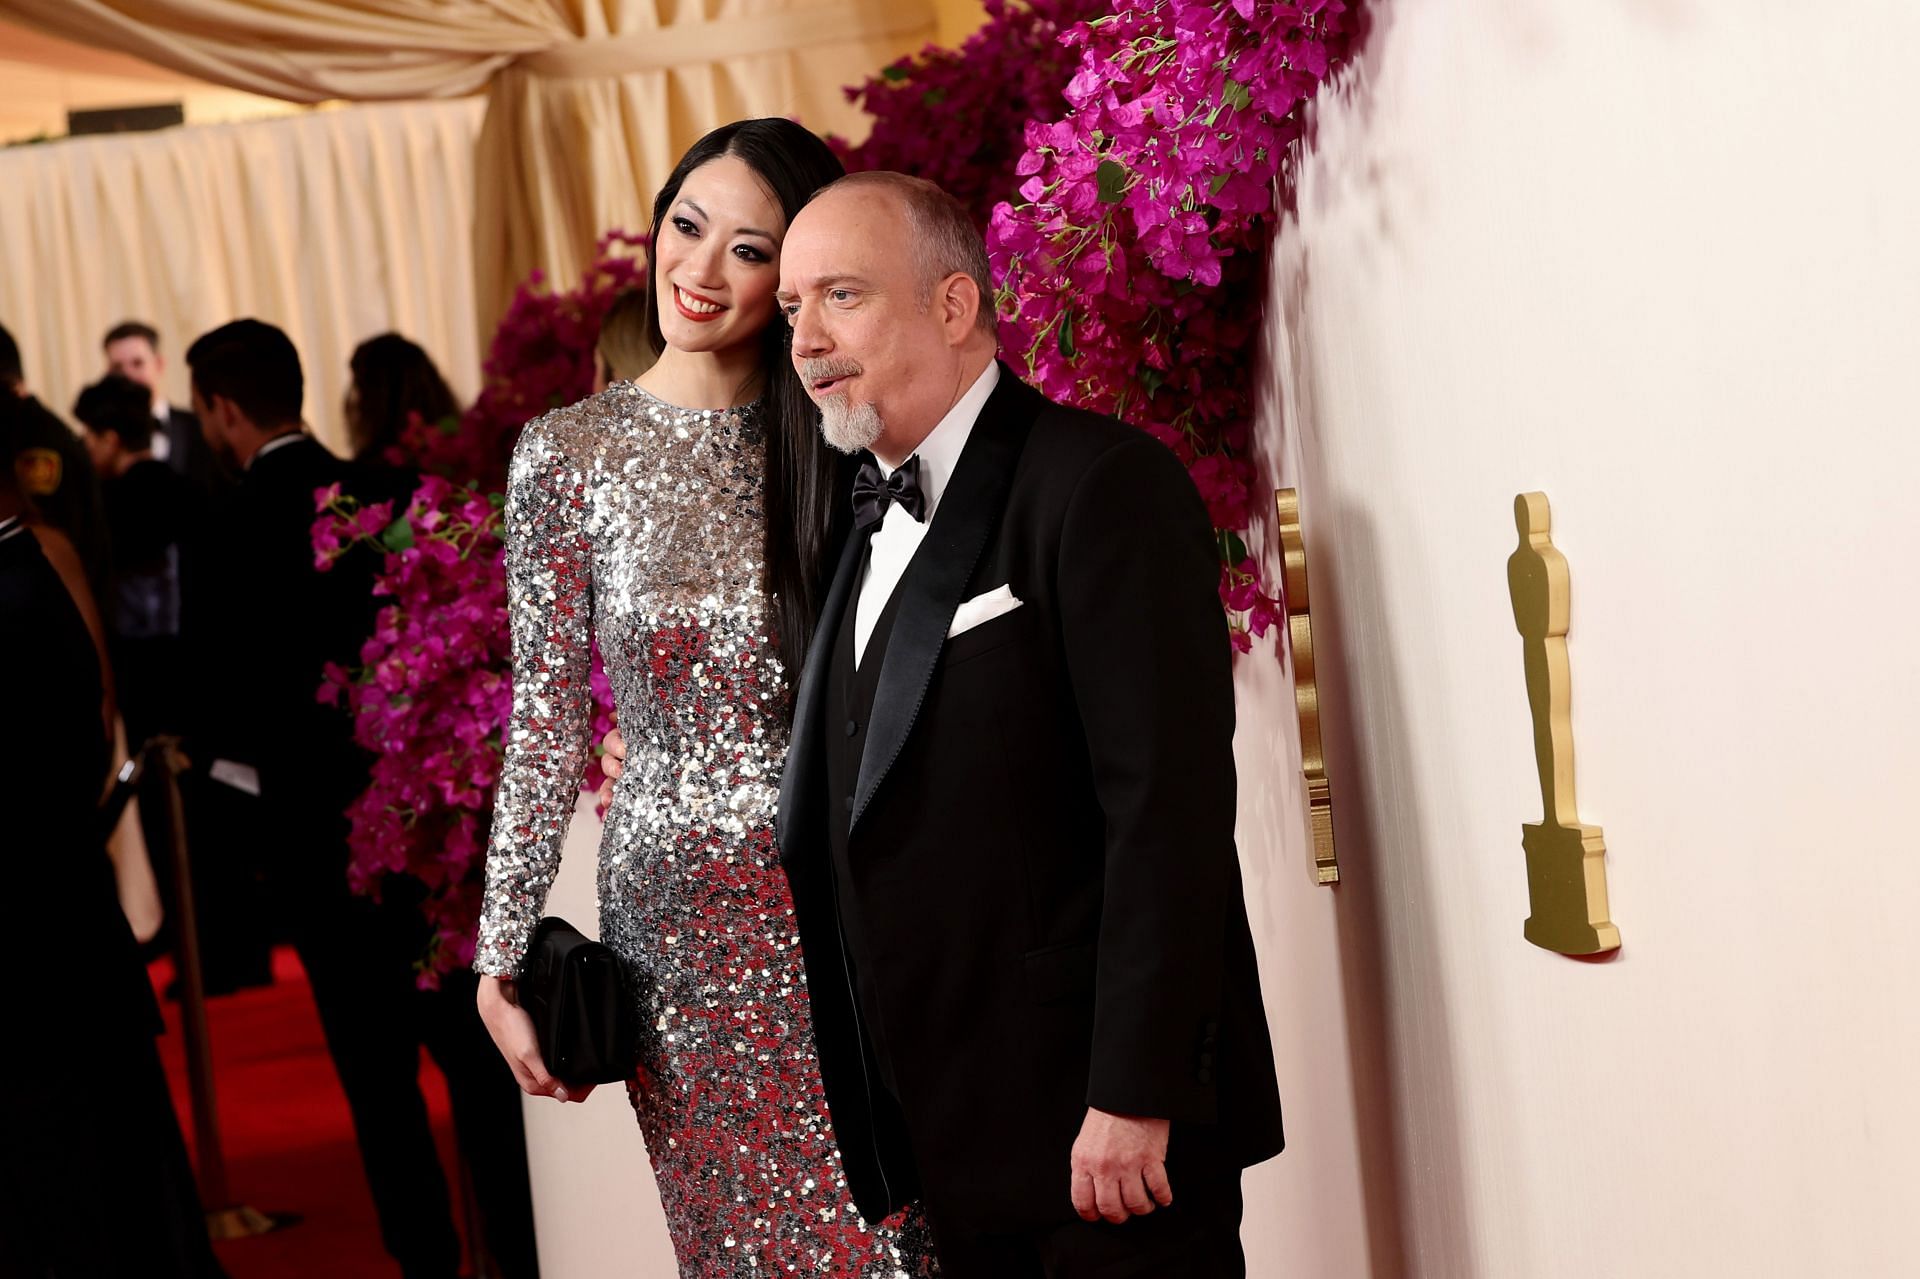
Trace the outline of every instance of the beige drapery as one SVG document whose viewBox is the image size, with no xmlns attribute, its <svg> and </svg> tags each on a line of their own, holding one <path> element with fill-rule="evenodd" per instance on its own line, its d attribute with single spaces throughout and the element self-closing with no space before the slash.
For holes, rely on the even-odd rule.
<svg viewBox="0 0 1920 1279">
<path fill-rule="evenodd" d="M 478 392 L 479 352 L 471 287 L 474 143 L 481 123 L 479 102 L 381 104 L 257 122 L 76 139 L 0 151 L 0 318 L 20 341 L 30 387 L 64 416 L 78 388 L 104 373 L 100 337 L 116 321 L 138 317 L 161 329 L 172 402 L 187 400 L 183 348 L 200 332 L 246 313 L 285 327 L 304 358 L 307 419 L 331 446 L 346 451 L 340 412 L 352 347 L 375 333 L 395 328 L 425 346 L 463 397 Z"/>
<path fill-rule="evenodd" d="M 498 316 L 514 283 L 537 267 L 569 283 L 589 260 L 595 236 L 612 227 L 643 229 L 653 193 L 681 151 L 704 131 L 734 118 L 774 114 L 795 116 L 814 129 L 860 134 L 863 122 L 840 90 L 931 38 L 936 27 L 931 0 L 0 0 L 0 13 L 85 43 L 118 49 L 214 82 L 297 101 L 458 96 L 487 88 L 488 108 L 478 150 L 474 272 L 482 328 Z"/>
</svg>

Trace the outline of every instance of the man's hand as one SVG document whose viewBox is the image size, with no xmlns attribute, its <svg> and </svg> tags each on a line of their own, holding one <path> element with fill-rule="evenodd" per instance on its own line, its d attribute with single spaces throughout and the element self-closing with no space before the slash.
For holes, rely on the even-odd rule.
<svg viewBox="0 0 1920 1279">
<path fill-rule="evenodd" d="M 1078 1214 L 1087 1221 L 1102 1219 L 1116 1224 L 1171 1204 L 1172 1192 L 1165 1165 L 1171 1123 L 1165 1119 L 1121 1116 L 1090 1108 L 1071 1154 L 1071 1199 Z"/>
<path fill-rule="evenodd" d="M 619 731 L 616 727 L 611 729 L 601 743 L 603 753 L 600 764 L 605 780 L 596 795 L 601 806 L 611 805 L 614 784 L 622 774 L 627 747 Z"/>
</svg>

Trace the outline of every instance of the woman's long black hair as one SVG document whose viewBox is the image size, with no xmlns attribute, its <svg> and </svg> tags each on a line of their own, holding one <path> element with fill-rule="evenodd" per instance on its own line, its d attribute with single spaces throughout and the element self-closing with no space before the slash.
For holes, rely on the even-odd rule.
<svg viewBox="0 0 1920 1279">
<path fill-rule="evenodd" d="M 791 364 L 789 327 L 777 314 L 767 327 L 762 349 L 760 414 L 766 432 L 764 561 L 778 651 L 791 681 L 797 682 L 819 615 L 827 585 L 828 557 L 849 519 L 845 502 L 837 500 L 839 465 L 821 435 L 818 413 Z M 789 224 L 816 191 L 845 174 L 842 164 L 822 140 L 789 119 L 765 118 L 734 122 L 711 131 L 691 147 L 662 186 L 652 209 L 652 238 L 656 244 L 687 175 L 712 160 L 731 155 L 748 164 L 778 202 Z M 655 305 L 648 310 L 647 329 L 656 351 L 666 348 L 657 309 L 666 302 L 655 278 Z"/>
</svg>

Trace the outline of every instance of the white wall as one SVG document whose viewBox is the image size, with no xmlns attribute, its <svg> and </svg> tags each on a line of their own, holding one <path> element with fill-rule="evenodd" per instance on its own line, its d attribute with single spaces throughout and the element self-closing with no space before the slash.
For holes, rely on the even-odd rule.
<svg viewBox="0 0 1920 1279">
<path fill-rule="evenodd" d="M 560 1103 L 548 1098 L 522 1097 L 541 1271 L 546 1279 L 671 1279 L 677 1274 L 664 1217 L 636 1116 L 623 1086 L 598 1086 L 584 1103 Z M 601 827 L 591 796 L 582 798 L 564 848 L 560 868 L 547 903 L 547 912 L 561 916 L 588 935 L 598 937 L 597 860 Z"/>
<path fill-rule="evenodd" d="M 1253 664 L 1242 671 L 1243 764 L 1271 758 L 1267 797 L 1249 769 L 1242 817 L 1295 1148 L 1256 1178 L 1256 1276 L 1589 1277 L 1912 1275 L 1920 1206 L 1920 984 L 1909 956 L 1920 863 L 1900 822 L 1920 761 L 1913 550 L 1920 542 L 1915 386 L 1920 358 L 1920 170 L 1912 163 L 1920 9 L 1858 0 L 1811 9 L 1774 0 L 1381 0 L 1363 61 L 1324 108 L 1274 260 L 1270 393 L 1258 435 L 1277 482 L 1301 487 L 1343 883 L 1334 908 L 1310 902 L 1283 684 Z M 1582 816 L 1605 827 L 1619 958 L 1580 964 L 1530 947 L 1520 824 L 1540 819 L 1520 652 L 1504 584 L 1515 493 L 1545 489 L 1572 573 L 1574 719 Z"/>
</svg>

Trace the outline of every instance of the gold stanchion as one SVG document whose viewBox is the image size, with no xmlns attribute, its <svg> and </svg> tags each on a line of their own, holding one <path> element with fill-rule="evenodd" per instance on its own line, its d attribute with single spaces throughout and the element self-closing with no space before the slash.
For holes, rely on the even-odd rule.
<svg viewBox="0 0 1920 1279">
<path fill-rule="evenodd" d="M 191 1103 L 201 1197 L 207 1211 L 209 1234 L 217 1240 L 260 1235 L 298 1221 L 292 1214 L 269 1215 L 231 1199 L 219 1129 L 204 982 L 184 810 L 178 779 L 187 762 L 176 737 L 155 737 L 142 750 L 142 767 L 155 762 L 165 777 L 170 824 L 171 855 L 168 860 L 174 898 L 175 955 L 191 1094 Z"/>
</svg>

